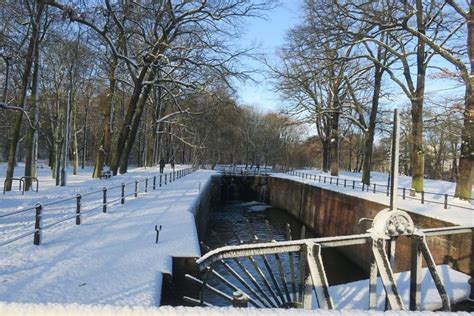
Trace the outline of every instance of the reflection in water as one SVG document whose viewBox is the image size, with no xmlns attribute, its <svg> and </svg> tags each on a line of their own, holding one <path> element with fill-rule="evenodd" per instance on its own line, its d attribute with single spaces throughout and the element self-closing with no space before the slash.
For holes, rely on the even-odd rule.
<svg viewBox="0 0 474 316">
<path fill-rule="evenodd" d="M 260 241 L 269 241 L 273 239 L 280 241 L 286 240 L 286 224 L 290 224 L 292 239 L 300 239 L 302 227 L 298 221 L 284 211 L 261 203 L 253 202 L 233 202 L 222 205 L 211 213 L 206 237 L 204 242 L 212 249 L 227 245 L 238 245 L 240 240 L 246 243 L 252 243 L 254 233 Z M 280 255 L 281 266 L 274 256 L 254 256 L 254 262 L 247 258 L 243 258 L 239 260 L 226 260 L 227 268 L 220 264 L 214 266 L 215 270 L 233 284 L 251 294 L 245 283 L 254 289 L 260 300 L 254 295 L 255 302 L 263 306 L 275 304 L 282 306 L 286 296 L 293 296 L 293 291 L 298 292 L 299 276 L 299 258 L 298 253 Z M 334 249 L 322 249 L 322 256 L 329 284 L 334 285 L 367 278 L 367 274 Z M 206 301 L 215 305 L 231 305 L 228 301 L 220 296 L 206 290 L 204 295 Z M 209 284 L 231 296 L 233 289 L 214 276 L 209 278 Z M 244 279 L 240 281 L 229 271 L 229 267 L 239 273 Z M 306 238 L 317 237 L 310 229 L 306 228 L 305 233 Z M 291 261 L 293 261 L 293 267 L 294 275 L 292 272 Z M 247 271 L 246 273 L 240 265 L 244 266 Z M 255 266 L 259 266 L 260 272 Z M 299 297 L 297 294 L 294 301 Z"/>
</svg>

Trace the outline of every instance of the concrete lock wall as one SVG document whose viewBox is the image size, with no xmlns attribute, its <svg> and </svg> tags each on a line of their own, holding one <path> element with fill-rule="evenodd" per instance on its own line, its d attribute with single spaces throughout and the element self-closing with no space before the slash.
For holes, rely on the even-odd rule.
<svg viewBox="0 0 474 316">
<path fill-rule="evenodd" d="M 314 229 L 317 234 L 323 237 L 364 233 L 370 226 L 371 222 L 366 222 L 361 225 L 357 225 L 359 218 L 374 218 L 377 213 L 388 206 L 376 202 L 302 183 L 287 179 L 276 178 L 270 177 L 268 182 L 269 196 L 269 203 L 273 206 L 286 210 L 306 225 Z M 437 264 L 448 263 L 455 269 L 470 274 L 471 252 L 471 234 L 460 234 L 448 236 L 432 237 L 427 238 L 428 245 Z M 411 243 L 408 237 L 401 237 L 397 239 L 395 262 L 395 272 L 410 270 Z M 358 246 L 343 247 L 339 249 L 359 266 L 368 271 L 370 262 L 370 246 L 367 244 Z M 412 218 L 417 228 L 429 228 L 455 226 L 451 223 L 418 214 L 406 210 Z"/>
</svg>

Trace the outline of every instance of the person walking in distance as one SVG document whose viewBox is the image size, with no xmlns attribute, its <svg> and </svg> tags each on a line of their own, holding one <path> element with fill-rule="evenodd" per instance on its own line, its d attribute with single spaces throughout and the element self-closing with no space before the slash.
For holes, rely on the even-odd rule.
<svg viewBox="0 0 474 316">
<path fill-rule="evenodd" d="M 159 162 L 160 172 L 162 174 L 164 170 L 165 164 L 165 163 L 163 159 L 162 158 Z"/>
<path fill-rule="evenodd" d="M 170 163 L 171 165 L 171 167 L 174 173 L 175 170 L 175 164 L 174 159 L 171 159 Z"/>
</svg>

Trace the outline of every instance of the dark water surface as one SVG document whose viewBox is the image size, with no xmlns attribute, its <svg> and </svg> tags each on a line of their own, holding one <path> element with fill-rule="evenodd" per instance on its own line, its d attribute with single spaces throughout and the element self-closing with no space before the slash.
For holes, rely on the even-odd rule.
<svg viewBox="0 0 474 316">
<path fill-rule="evenodd" d="M 300 239 L 302 227 L 301 223 L 283 210 L 271 207 L 264 210 L 265 206 L 259 203 L 240 202 L 236 201 L 225 204 L 213 210 L 210 216 L 208 228 L 204 242 L 213 249 L 226 245 L 239 245 L 239 239 L 251 244 L 254 232 L 258 237 L 260 241 L 270 241 L 272 235 L 275 240 L 280 241 L 286 240 L 286 225 L 290 223 L 292 239 Z M 368 278 L 368 275 L 335 249 L 322 249 L 322 257 L 329 285 L 335 285 Z M 290 257 L 287 253 L 280 256 L 285 274 L 286 282 L 284 282 L 280 276 L 277 262 L 274 256 L 266 256 L 274 273 L 274 277 L 280 285 L 286 283 L 291 292 L 291 278 Z M 241 262 L 257 281 L 268 297 L 271 297 L 271 293 L 265 286 L 264 282 L 259 276 L 249 259 L 243 258 Z M 206 289 L 204 297 L 206 301 L 215 305 L 229 305 L 229 302 Z M 240 288 L 245 289 L 221 264 L 214 265 L 216 271 Z M 232 290 L 214 277 L 209 277 L 209 284 L 232 296 Z M 273 288 L 270 274 L 266 271 L 262 256 L 254 256 L 255 260 Z M 299 258 L 298 253 L 293 253 L 296 286 L 298 282 L 298 270 Z M 230 260 L 225 261 L 241 275 L 245 275 L 240 268 L 237 262 Z M 318 237 L 312 230 L 306 227 L 305 232 L 306 238 Z M 266 221 L 270 224 L 272 232 L 269 231 Z M 285 289 L 281 285 L 281 293 Z M 247 275 L 246 280 L 251 283 Z"/>
</svg>

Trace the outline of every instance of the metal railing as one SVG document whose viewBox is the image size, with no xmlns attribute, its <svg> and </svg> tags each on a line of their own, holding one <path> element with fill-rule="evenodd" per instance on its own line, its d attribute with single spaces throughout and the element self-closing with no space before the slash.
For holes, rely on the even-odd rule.
<svg viewBox="0 0 474 316">
<path fill-rule="evenodd" d="M 292 170 L 287 173 L 291 175 L 303 178 L 304 179 L 316 181 L 327 184 L 339 186 L 350 189 L 364 191 L 364 192 L 381 193 L 386 194 L 386 196 L 390 196 L 390 185 L 387 185 L 374 183 L 367 185 L 357 180 L 340 177 L 329 176 L 322 174 L 318 174 L 306 173 Z M 445 193 L 438 193 L 426 191 L 421 191 L 419 196 L 412 196 L 413 190 L 409 188 L 402 187 L 398 187 L 397 193 L 403 200 L 408 199 L 419 200 L 421 204 L 425 204 L 426 202 L 443 205 L 445 210 L 450 206 L 470 210 L 474 210 L 474 207 L 463 206 L 463 205 L 449 203 L 449 199 L 454 199 L 456 196 Z M 431 199 L 427 199 L 427 196 L 435 196 L 442 197 L 442 202 Z M 472 203 L 474 199 L 468 200 Z"/>
<path fill-rule="evenodd" d="M 215 169 L 215 170 L 224 175 L 246 175 L 250 176 L 255 175 L 268 175 L 269 173 L 278 172 L 272 167 L 265 166 L 261 167 L 257 167 L 253 166 L 254 167 L 237 166 L 217 165 Z"/>
<path fill-rule="evenodd" d="M 145 193 L 151 190 L 155 190 L 160 187 L 188 175 L 196 170 L 195 168 L 187 168 L 167 173 L 155 175 L 151 177 L 141 177 L 129 182 L 93 191 L 46 203 L 38 203 L 34 206 L 21 209 L 0 215 L 0 221 L 11 220 L 5 224 L 11 225 L 20 224 L 24 227 L 25 223 L 29 225 L 34 221 L 34 227 L 0 242 L 0 246 L 6 245 L 34 234 L 33 242 L 36 246 L 42 244 L 42 233 L 47 229 L 64 222 L 75 219 L 75 225 L 81 225 L 83 216 L 92 212 L 100 210 L 104 213 L 108 212 L 112 206 L 126 203 L 127 199 L 131 197 L 138 198 L 141 191 Z M 126 191 L 131 187 L 134 188 L 129 192 Z"/>
<path fill-rule="evenodd" d="M 312 299 L 316 298 L 318 307 L 324 309 L 334 309 L 335 305 L 329 291 L 324 262 L 321 257 L 321 249 L 327 248 L 350 247 L 356 245 L 369 244 L 371 255 L 369 266 L 370 275 L 368 284 L 369 292 L 368 309 L 377 309 L 377 275 L 379 275 L 386 292 L 386 306 L 394 310 L 421 310 L 422 259 L 426 262 L 429 273 L 433 280 L 441 300 L 442 310 L 449 311 L 451 307 L 450 299 L 428 247 L 427 238 L 437 236 L 460 234 L 471 234 L 472 241 L 474 226 L 458 226 L 415 230 L 411 232 L 404 232 L 403 235 L 410 237 L 412 252 L 410 269 L 409 306 L 404 305 L 390 262 L 397 259 L 388 257 L 386 247 L 386 236 L 370 233 L 353 235 L 281 241 L 255 239 L 248 244 L 221 247 L 210 251 L 196 261 L 200 270 L 205 273 L 203 280 L 188 275 L 185 277 L 201 285 L 201 291 L 198 299 L 184 297 L 187 302 L 202 306 L 213 306 L 206 298 L 206 294 L 216 295 L 236 307 L 247 307 L 249 303 L 255 307 L 292 307 L 310 309 L 314 306 Z M 251 273 L 243 263 L 244 258 L 254 263 L 253 268 L 257 273 Z M 288 257 L 290 267 L 283 269 L 281 259 Z M 470 282 L 470 299 L 474 298 L 474 283 Z M 233 266 L 238 266 L 243 273 L 237 273 Z M 235 276 L 235 283 L 226 275 Z M 271 264 L 270 260 L 273 256 L 276 264 Z M 471 269 L 471 281 L 474 276 Z"/>
</svg>

